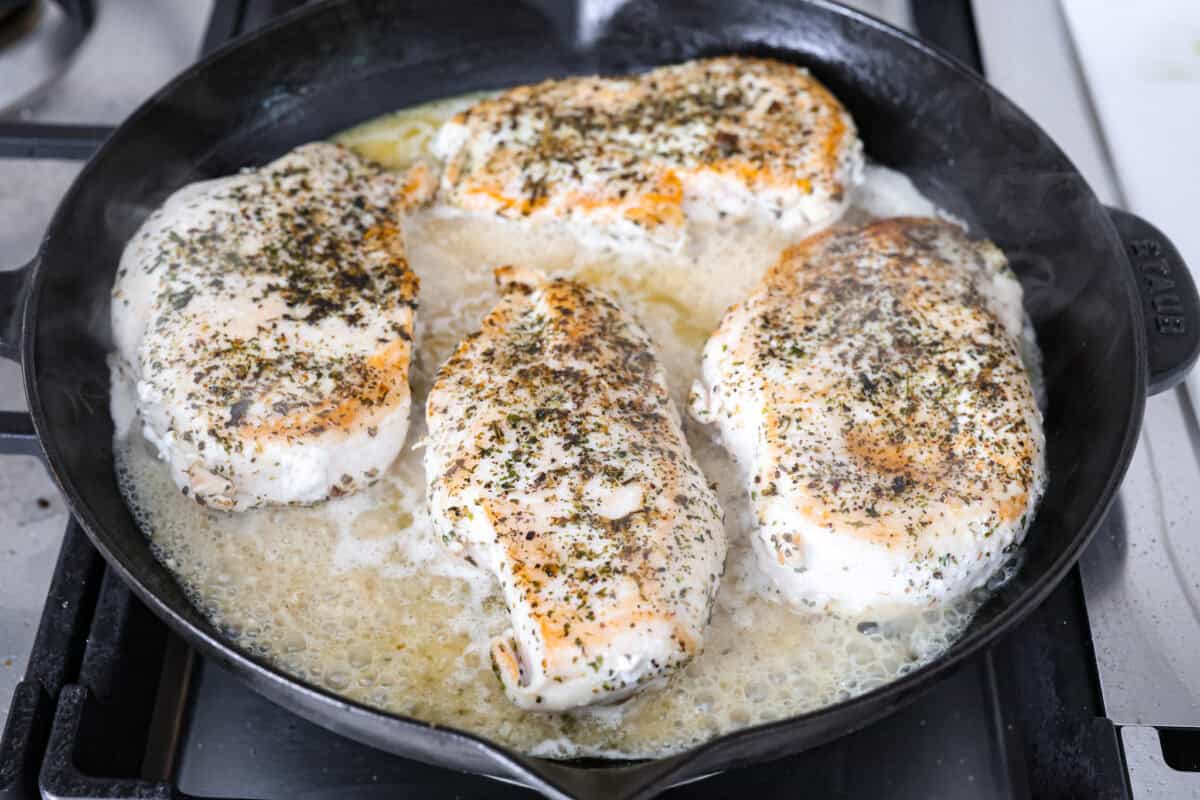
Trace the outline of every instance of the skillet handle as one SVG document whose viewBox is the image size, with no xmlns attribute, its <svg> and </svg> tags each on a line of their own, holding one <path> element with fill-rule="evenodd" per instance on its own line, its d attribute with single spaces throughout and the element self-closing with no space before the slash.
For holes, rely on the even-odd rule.
<svg viewBox="0 0 1200 800">
<path fill-rule="evenodd" d="M 20 361 L 20 344 L 21 328 L 28 291 L 28 280 L 34 262 L 31 261 L 23 266 L 10 270 L 0 271 L 0 358 L 16 361 Z"/>
<path fill-rule="evenodd" d="M 1148 393 L 1155 394 L 1172 388 L 1183 380 L 1200 355 L 1200 299 L 1190 271 L 1176 248 L 1164 234 L 1144 219 L 1126 211 L 1109 207 L 1108 211 L 1123 241 L 1134 275 L 1141 301 L 1149 369 Z"/>
<path fill-rule="evenodd" d="M 19 362 L 21 326 L 28 290 L 28 279 L 33 262 L 17 269 L 0 272 L 0 357 Z M 41 450 L 30 415 L 24 412 L 0 411 L 0 455 L 26 455 L 41 456 Z"/>
</svg>

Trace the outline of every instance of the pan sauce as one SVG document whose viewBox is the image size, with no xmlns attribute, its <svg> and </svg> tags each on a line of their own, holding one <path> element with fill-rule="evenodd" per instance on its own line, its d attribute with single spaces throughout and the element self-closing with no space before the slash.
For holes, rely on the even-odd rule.
<svg viewBox="0 0 1200 800">
<path fill-rule="evenodd" d="M 986 595 L 983 591 L 943 608 L 888 622 L 801 615 L 770 599 L 773 589 L 758 573 L 750 543 L 752 516 L 738 474 L 721 447 L 693 421 L 686 426 L 693 453 L 717 488 L 726 516 L 729 554 L 704 653 L 660 690 L 649 690 L 619 705 L 556 715 L 521 711 L 507 700 L 488 663 L 489 640 L 508 626 L 506 610 L 491 576 L 444 553 L 432 533 L 425 501 L 421 450 L 424 399 L 436 368 L 497 301 L 491 268 L 508 262 L 580 278 L 606 290 L 641 321 L 655 342 L 680 410 L 698 370 L 701 347 L 729 305 L 743 298 L 787 242 L 756 230 L 696 236 L 685 253 L 650 257 L 581 250 L 569 236 L 515 231 L 503 223 L 447 217 L 425 210 L 406 222 L 409 256 L 421 282 L 417 356 L 412 373 L 413 419 L 407 447 L 385 478 L 364 493 L 313 507 L 226 514 L 203 509 L 180 494 L 140 433 L 129 433 L 131 403 L 115 370 L 113 412 L 118 422 L 117 463 L 121 487 L 159 558 L 175 573 L 198 607 L 242 646 L 293 675 L 378 708 L 473 732 L 538 756 L 654 757 L 685 749 L 722 732 L 807 712 L 880 686 L 934 659 L 959 636 Z M 363 155 L 399 169 L 421 156 L 438 124 L 474 98 L 436 102 L 372 121 L 337 137 Z M 937 213 L 904 176 L 870 165 L 849 218 Z"/>
</svg>

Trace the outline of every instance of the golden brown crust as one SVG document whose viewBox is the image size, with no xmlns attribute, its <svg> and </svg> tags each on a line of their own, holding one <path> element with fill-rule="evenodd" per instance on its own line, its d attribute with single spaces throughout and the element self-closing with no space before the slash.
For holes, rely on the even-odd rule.
<svg viewBox="0 0 1200 800">
<path fill-rule="evenodd" d="M 206 436 L 223 449 L 242 450 L 273 440 L 286 441 L 369 425 L 408 402 L 408 376 L 418 280 L 408 263 L 398 217 L 410 200 L 399 181 L 338 146 L 313 143 L 262 169 L 232 179 L 203 195 L 204 210 L 189 225 L 186 201 L 177 201 L 178 222 L 153 240 L 156 249 L 136 268 L 160 274 L 151 333 L 140 357 L 141 379 L 164 396 L 178 395 L 194 419 L 209 419 Z M 242 308 L 235 326 L 212 317 L 214 309 Z"/>
<path fill-rule="evenodd" d="M 856 153 L 857 137 L 853 122 L 834 96 L 804 69 L 770 59 L 727 56 L 660 68 L 639 76 L 620 78 L 573 78 L 517 87 L 480 102 L 453 120 L 466 131 L 469 144 L 451 155 L 442 178 L 441 201 L 468 209 L 492 212 L 508 218 L 566 217 L 606 209 L 648 230 L 664 225 L 679 226 L 684 222 L 684 181 L 705 173 L 728 177 L 756 192 L 789 191 L 821 195 L 838 203 L 847 189 L 847 154 Z"/>
<path fill-rule="evenodd" d="M 582 285 L 503 267 L 496 271 L 505 297 L 440 370 L 428 398 L 429 441 L 426 458 L 431 508 L 442 539 L 496 568 L 521 640 L 536 640 L 543 655 L 540 672 L 556 681 L 595 677 L 595 696 L 628 689 L 690 659 L 697 651 L 723 561 L 723 534 L 717 502 L 692 458 L 647 336 L 613 302 Z M 603 652 L 633 635 L 653 644 L 662 659 L 626 675 L 620 662 L 601 666 Z M 506 638 L 494 650 L 497 667 L 515 686 L 519 661 Z"/>
<path fill-rule="evenodd" d="M 962 550 L 962 542 L 979 537 L 978 557 L 994 560 L 1002 546 L 1022 536 L 1044 480 L 1040 418 L 1015 334 L 1000 315 L 999 297 L 1015 282 L 1000 251 L 988 241 L 971 241 L 957 226 L 926 218 L 896 218 L 824 231 L 788 249 L 748 300 L 732 309 L 705 353 L 708 388 L 731 423 L 746 408 L 756 408 L 762 422 L 744 434 L 755 441 L 750 492 L 774 559 L 803 573 L 807 541 L 817 532 L 908 553 L 925 581 L 941 579 L 937 561 Z"/>
</svg>

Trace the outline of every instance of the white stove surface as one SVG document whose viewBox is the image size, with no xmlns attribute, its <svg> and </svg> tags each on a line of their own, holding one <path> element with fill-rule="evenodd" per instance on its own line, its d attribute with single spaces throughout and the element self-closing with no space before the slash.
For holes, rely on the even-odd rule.
<svg viewBox="0 0 1200 800">
<path fill-rule="evenodd" d="M 1185 391 L 1178 390 L 1148 403 L 1146 428 L 1118 507 L 1082 561 L 1094 634 L 1123 636 L 1137 646 L 1096 643 L 1107 710 L 1120 723 L 1133 783 L 1167 787 L 1181 776 L 1164 766 L 1151 724 L 1199 725 L 1200 714 L 1200 583 L 1189 585 L 1200 568 L 1200 550 L 1192 533 L 1200 517 L 1200 429 Z M 22 119 L 100 124 L 117 123 L 145 97 L 195 58 L 211 7 L 211 0 L 100 0 L 95 29 L 60 82 L 18 115 Z M 1125 175 L 1118 181 L 1060 7 L 1046 2 L 1001 3 L 973 1 L 985 69 L 990 79 L 1040 122 L 1067 151 L 1106 203 L 1121 204 Z M 32 458 L 0 458 L 0 519 L 7 520 L 0 542 L 0 729 L 4 723 L 13 687 L 22 678 L 66 520 L 65 506 L 41 466 Z M 0 269 L 15 267 L 32 257 L 59 198 L 80 168 L 79 162 L 0 160 Z M 0 410 L 25 408 L 17 366 L 0 361 Z M 850 4 L 906 27 L 909 19 L 906 0 L 858 0 Z M 1179 617 L 1162 619 L 1160 604 L 1175 590 Z M 1174 793 L 1159 790 L 1159 796 L 1200 796 L 1196 781 Z M 1182 575 L 1176 591 L 1166 580 Z M 1185 253 L 1198 268 L 1200 253 Z M 1200 173 L 1190 183 L 1200 186 Z"/>
</svg>

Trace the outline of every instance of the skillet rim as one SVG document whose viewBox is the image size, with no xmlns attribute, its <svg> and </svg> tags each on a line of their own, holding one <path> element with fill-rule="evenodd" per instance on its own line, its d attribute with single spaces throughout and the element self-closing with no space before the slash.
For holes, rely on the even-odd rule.
<svg viewBox="0 0 1200 800">
<path fill-rule="evenodd" d="M 643 764 L 669 767 L 652 781 L 663 788 L 676 781 L 760 759 L 735 758 L 688 773 L 690 766 L 738 741 L 812 726 L 815 720 L 840 714 L 860 719 L 837 735 L 820 737 L 793 752 L 818 746 L 891 713 L 934 685 L 1014 627 L 1047 598 L 1074 565 L 1111 507 L 1130 463 L 1141 428 L 1148 388 L 1148 359 L 1140 298 L 1123 244 L 1111 217 L 1104 227 L 1124 287 L 1133 334 L 1134 385 L 1129 386 L 1129 412 L 1120 439 L 1120 449 L 1096 504 L 1058 555 L 1032 585 L 977 630 L 966 633 L 945 654 L 901 677 L 858 696 L 799 715 L 732 731 L 669 756 L 646 760 L 610 760 L 607 767 L 585 768 L 566 762 L 529 756 L 468 731 L 445 727 L 362 704 L 297 678 L 224 638 L 214 627 L 211 632 L 194 625 L 145 584 L 115 537 L 105 542 L 106 529 L 76 489 L 73 477 L 65 470 L 59 448 L 48 446 L 50 430 L 34 368 L 38 305 L 48 269 L 46 254 L 52 241 L 72 224 L 65 213 L 106 154 L 127 144 L 121 141 L 127 130 L 186 83 L 197 80 L 216 63 L 235 51 L 262 46 L 276 31 L 356 0 L 328 0 L 293 10 L 211 52 L 165 84 L 126 118 L 80 171 L 58 205 L 39 247 L 28 280 L 28 294 L 21 318 L 20 356 L 30 412 L 50 473 L 84 532 L 110 565 L 145 604 L 187 642 L 232 671 L 255 690 L 288 709 L 338 733 L 403 756 L 425 760 L 404 747 L 402 754 L 380 742 L 390 735 L 359 735 L 357 730 L 328 718 L 331 712 L 414 733 L 437 740 L 447 736 L 534 786 L 558 789 L 536 764 L 553 764 L 557 769 L 606 771 Z M 864 13 L 829 0 L 777 0 L 802 15 L 806 7 L 815 7 L 875 30 L 965 78 L 977 92 L 983 92 L 1036 133 L 1051 152 L 1079 176 L 1078 170 L 1047 133 L 1004 94 L 945 52 L 900 29 Z M 1100 207 L 1089 185 L 1086 194 Z"/>
</svg>

